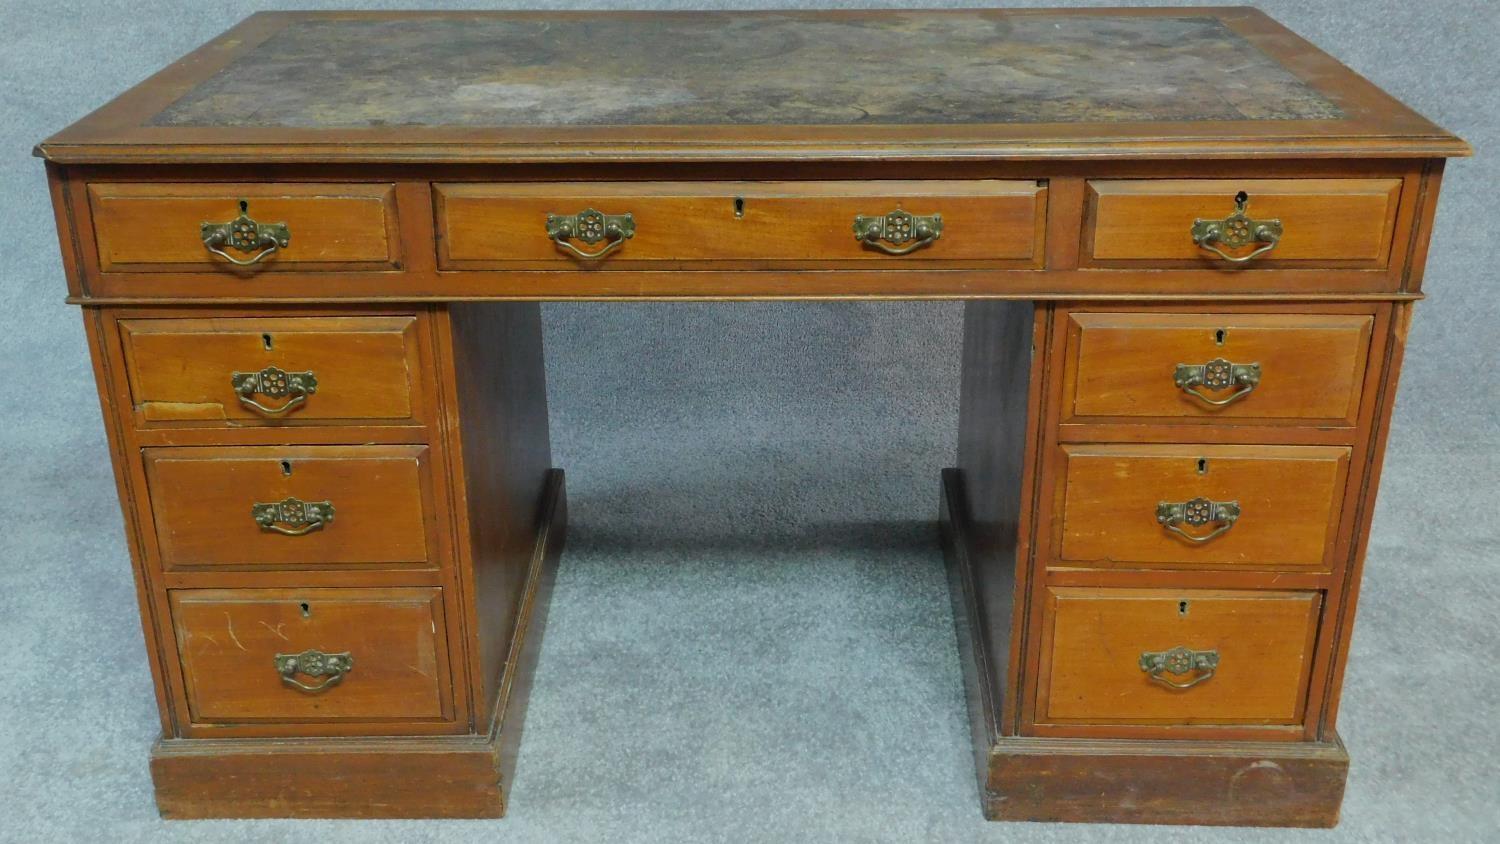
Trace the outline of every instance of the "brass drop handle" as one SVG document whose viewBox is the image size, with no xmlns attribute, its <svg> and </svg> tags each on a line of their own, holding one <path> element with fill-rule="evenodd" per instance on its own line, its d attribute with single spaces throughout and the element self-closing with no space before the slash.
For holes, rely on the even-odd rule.
<svg viewBox="0 0 1500 844">
<path fill-rule="evenodd" d="M 924 215 L 914 215 L 898 209 L 882 216 L 855 215 L 853 227 L 855 236 L 865 247 L 872 247 L 890 255 L 905 255 L 924 247 L 941 237 L 944 225 L 940 214 Z"/>
<path fill-rule="evenodd" d="M 1138 663 L 1152 680 L 1175 689 L 1186 689 L 1207 681 L 1213 677 L 1221 657 L 1217 650 L 1194 651 L 1182 646 L 1178 646 L 1162 652 L 1142 652 Z M 1177 682 L 1163 675 L 1183 676 L 1191 673 L 1196 675 L 1184 682 Z"/>
<path fill-rule="evenodd" d="M 274 665 L 283 683 L 307 693 L 320 693 L 338 684 L 354 668 L 351 652 L 327 653 L 314 649 L 310 649 L 297 654 L 274 654 Z M 304 683 L 297 679 L 298 674 L 324 679 L 314 684 Z"/>
<path fill-rule="evenodd" d="M 200 228 L 202 242 L 209 252 L 222 258 L 237 266 L 250 266 L 258 263 L 275 252 L 288 246 L 290 237 L 288 226 L 284 223 L 261 223 L 248 216 L 248 201 L 240 200 L 241 213 L 237 218 L 226 223 L 202 222 Z M 257 253 L 248 258 L 238 258 L 225 251 L 225 247 L 244 253 Z"/>
<path fill-rule="evenodd" d="M 1229 405 L 1246 397 L 1257 387 L 1261 379 L 1261 368 L 1259 363 L 1235 364 L 1221 357 L 1202 364 L 1177 364 L 1174 371 L 1174 382 L 1179 389 L 1207 405 L 1217 407 Z M 1232 387 L 1236 391 L 1222 398 L 1213 398 L 1200 391 L 1200 387 L 1212 391 L 1222 391 Z"/>
<path fill-rule="evenodd" d="M 276 367 L 268 367 L 257 372 L 234 372 L 231 376 L 231 385 L 241 404 L 261 414 L 272 417 L 283 416 L 306 402 L 308 396 L 317 392 L 317 380 L 313 371 L 289 372 Z M 263 404 L 255 399 L 256 394 L 275 399 L 287 399 L 284 403 L 274 407 Z"/>
<path fill-rule="evenodd" d="M 1231 530 L 1242 513 L 1238 501 L 1217 502 L 1201 497 L 1184 502 L 1158 502 L 1155 519 L 1166 529 L 1195 544 L 1206 543 Z M 1195 528 L 1211 524 L 1218 526 L 1207 534 L 1190 533 L 1182 528 L 1184 524 Z"/>
<path fill-rule="evenodd" d="M 334 519 L 335 509 L 330 501 L 306 502 L 294 497 L 290 497 L 282 501 L 267 503 L 252 503 L 251 516 L 263 531 L 278 533 L 287 536 L 302 536 L 321 529 Z"/>
<path fill-rule="evenodd" d="M 621 246 L 635 234 L 635 223 L 632 214 L 609 215 L 590 208 L 573 215 L 548 214 L 546 221 L 546 231 L 557 247 L 585 260 L 599 260 Z M 592 246 L 604 240 L 605 246 L 591 252 L 580 249 L 572 243 L 573 238 Z"/>
<path fill-rule="evenodd" d="M 1257 221 L 1247 215 L 1249 196 L 1242 190 L 1235 196 L 1235 211 L 1222 220 L 1196 219 L 1190 233 L 1194 243 L 1202 249 L 1212 252 L 1222 259 L 1237 264 L 1247 263 L 1275 248 L 1283 234 L 1283 225 L 1279 219 Z M 1251 244 L 1261 244 L 1248 254 L 1237 256 L 1225 251 L 1224 247 L 1239 249 Z"/>
</svg>

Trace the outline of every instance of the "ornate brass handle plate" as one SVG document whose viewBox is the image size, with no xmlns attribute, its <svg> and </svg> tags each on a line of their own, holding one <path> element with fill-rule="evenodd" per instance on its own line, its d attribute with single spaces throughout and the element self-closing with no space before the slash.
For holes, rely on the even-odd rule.
<svg viewBox="0 0 1500 844">
<path fill-rule="evenodd" d="M 1259 363 L 1236 364 L 1220 357 L 1200 365 L 1177 363 L 1174 374 L 1174 381 L 1177 387 L 1205 404 L 1216 407 L 1226 406 L 1248 396 L 1261 381 L 1261 368 Z M 1212 398 L 1200 391 L 1200 387 L 1212 391 L 1223 391 L 1234 387 L 1234 392 L 1222 398 Z"/>
<path fill-rule="evenodd" d="M 258 263 L 275 252 L 288 246 L 290 237 L 289 230 L 285 222 L 271 223 L 261 223 L 248 216 L 248 201 L 240 200 L 241 213 L 237 218 L 226 223 L 204 222 L 200 225 L 202 242 L 210 252 L 238 266 L 250 266 Z M 226 251 L 225 247 L 244 253 L 257 253 L 248 258 L 238 258 Z"/>
<path fill-rule="evenodd" d="M 1242 514 L 1238 501 L 1216 502 L 1202 497 L 1179 503 L 1162 501 L 1157 504 L 1156 520 L 1166 529 L 1195 544 L 1206 543 L 1230 530 Z M 1182 528 L 1183 524 L 1196 528 L 1211 524 L 1218 526 L 1210 532 L 1205 534 L 1190 533 Z"/>
<path fill-rule="evenodd" d="M 546 231 L 557 247 L 585 260 L 596 260 L 602 258 L 622 245 L 635 234 L 635 223 L 632 214 L 609 215 L 590 208 L 573 215 L 548 214 L 546 222 Z M 590 246 L 603 241 L 606 245 L 594 251 L 581 250 L 571 242 L 574 238 Z"/>
<path fill-rule="evenodd" d="M 304 403 L 308 396 L 316 392 L 317 380 L 313 372 L 289 372 L 273 366 L 257 372 L 233 372 L 231 378 L 231 384 L 241 404 L 266 416 L 282 416 Z M 275 407 L 262 404 L 253 397 L 258 394 L 275 399 L 287 398 L 284 403 Z"/>
<path fill-rule="evenodd" d="M 872 247 L 891 255 L 904 255 L 926 246 L 941 237 L 943 226 L 941 214 L 918 216 L 898 209 L 883 216 L 870 216 L 858 215 L 854 218 L 853 229 L 856 238 L 866 247 Z"/>
<path fill-rule="evenodd" d="M 274 665 L 284 684 L 308 693 L 318 693 L 338 684 L 352 670 L 353 660 L 350 652 L 336 653 L 326 653 L 313 648 L 297 654 L 274 654 Z M 299 674 L 314 678 L 322 678 L 320 682 L 308 684 L 296 679 Z"/>
<path fill-rule="evenodd" d="M 1164 652 L 1144 652 L 1140 655 L 1139 664 L 1152 680 L 1175 689 L 1186 689 L 1207 681 L 1213 677 L 1220 660 L 1217 650 L 1194 651 L 1182 646 L 1178 646 Z M 1191 680 L 1176 682 L 1164 674 L 1179 676 L 1194 674 Z"/>
<path fill-rule="evenodd" d="M 330 501 L 314 502 L 305 502 L 293 496 L 282 501 L 269 503 L 252 503 L 251 516 L 262 530 L 289 536 L 301 536 L 322 528 L 334 518 L 335 509 Z"/>
<path fill-rule="evenodd" d="M 1196 219 L 1191 230 L 1192 241 L 1201 248 L 1212 252 L 1224 260 L 1237 264 L 1244 264 L 1275 248 L 1283 234 L 1283 225 L 1279 219 L 1257 221 L 1247 215 L 1249 198 L 1247 192 L 1241 191 L 1235 196 L 1235 211 L 1223 220 Z M 1258 243 L 1258 247 L 1247 254 L 1237 256 L 1225 251 L 1225 247 L 1236 250 Z"/>
</svg>

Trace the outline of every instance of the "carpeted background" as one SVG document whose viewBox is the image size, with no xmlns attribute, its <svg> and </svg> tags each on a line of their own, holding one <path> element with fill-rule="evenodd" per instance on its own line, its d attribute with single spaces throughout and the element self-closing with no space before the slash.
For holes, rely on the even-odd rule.
<svg viewBox="0 0 1500 844">
<path fill-rule="evenodd" d="M 939 472 L 954 455 L 960 307 L 957 303 L 554 305 L 545 308 L 555 460 L 568 470 L 574 526 L 554 600 L 509 817 L 501 822 L 159 822 L 151 801 L 146 751 L 158 728 L 114 489 L 78 313 L 67 305 L 42 170 L 30 146 L 253 11 L 276 3 L 0 0 L 0 401 L 0 636 L 6 666 L 0 686 L 0 840 L 565 841 L 1188 841 L 1203 834 L 1186 829 L 985 824 L 979 814 L 949 605 L 933 528 Z M 1342 826 L 1333 833 L 1226 830 L 1224 840 L 1493 840 L 1497 838 L 1500 565 L 1500 457 L 1497 250 L 1497 27 L 1493 0 L 1265 0 L 1264 9 L 1476 146 L 1479 157 L 1450 166 L 1426 281 L 1432 299 L 1419 307 L 1395 418 L 1339 727 L 1354 756 Z M 366 0 L 317 7 L 460 5 Z"/>
</svg>

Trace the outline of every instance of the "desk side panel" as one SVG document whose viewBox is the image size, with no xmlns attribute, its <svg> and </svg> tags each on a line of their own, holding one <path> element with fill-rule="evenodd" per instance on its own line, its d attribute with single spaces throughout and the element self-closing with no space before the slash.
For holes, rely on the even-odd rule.
<svg viewBox="0 0 1500 844">
<path fill-rule="evenodd" d="M 1014 611 L 1022 607 L 1029 556 L 1029 520 L 1037 418 L 1035 409 L 1044 375 L 1035 370 L 1046 358 L 1035 353 L 1037 345 L 1045 342 L 1046 308 L 1039 310 L 1028 302 L 973 301 L 966 303 L 956 491 L 949 496 L 949 521 L 960 525 L 967 571 L 960 576 L 973 617 L 968 619 L 978 698 L 989 703 L 973 715 L 992 737 L 1015 733 L 1014 681 L 1019 659 Z"/>
<path fill-rule="evenodd" d="M 454 488 L 461 535 L 466 543 L 467 595 L 471 622 L 468 638 L 477 729 L 482 733 L 500 698 L 513 649 L 527 631 L 517 630 L 540 526 L 551 459 L 540 309 L 537 303 L 455 303 L 447 306 L 444 332 L 452 377 L 444 385 L 449 388 L 447 421 L 450 439 L 459 443 Z"/>
</svg>

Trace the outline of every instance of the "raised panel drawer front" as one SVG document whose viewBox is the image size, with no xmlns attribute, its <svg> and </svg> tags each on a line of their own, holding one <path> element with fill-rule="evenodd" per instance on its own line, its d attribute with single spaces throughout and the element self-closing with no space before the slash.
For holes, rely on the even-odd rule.
<svg viewBox="0 0 1500 844">
<path fill-rule="evenodd" d="M 1284 424 L 1354 426 L 1357 422 L 1375 319 L 1369 314 L 1302 314 L 1076 313 L 1069 314 L 1065 393 L 1070 398 L 1063 422 L 1108 418 L 1166 422 L 1235 419 Z"/>
<path fill-rule="evenodd" d="M 144 450 L 151 509 L 162 562 L 167 567 L 316 568 L 377 565 L 424 566 L 436 561 L 427 526 L 436 522 L 431 510 L 426 446 L 387 446 L 239 447 L 235 448 L 149 448 Z"/>
<path fill-rule="evenodd" d="M 1073 588 L 1051 588 L 1046 601 L 1037 721 L 1045 723 L 1214 725 L 1219 724 L 1293 725 L 1302 722 L 1322 598 L 1318 592 Z"/>
<path fill-rule="evenodd" d="M 347 589 L 318 588 L 314 589 L 173 590 L 170 594 L 171 611 L 191 720 L 196 723 L 446 720 L 452 718 L 451 687 L 440 588 Z"/>
<path fill-rule="evenodd" d="M 1090 567 L 1127 567 L 1282 568 L 1329 570 L 1338 530 L 1350 455 L 1348 447 L 1292 446 L 1076 444 L 1062 446 L 1061 504 L 1056 520 L 1058 556 L 1064 565 Z"/>
<path fill-rule="evenodd" d="M 289 184 L 91 183 L 88 188 L 101 271 L 107 272 L 224 269 L 243 274 L 284 270 L 317 271 L 388 269 L 398 266 L 399 250 L 393 184 Z"/>
<path fill-rule="evenodd" d="M 416 316 L 397 316 L 179 319 L 123 319 L 119 326 L 133 410 L 138 425 L 181 424 L 220 426 L 323 424 L 343 423 L 388 424 L 413 420 L 421 395 L 418 385 L 423 370 L 419 358 Z"/>
<path fill-rule="evenodd" d="M 1163 266 L 1220 266 L 1228 268 L 1285 267 L 1329 267 L 1381 269 L 1388 265 L 1402 183 L 1397 179 L 1345 179 L 1205 180 L 1172 179 L 1168 180 L 1090 180 L 1083 253 L 1097 263 L 1155 264 Z"/>
<path fill-rule="evenodd" d="M 440 266 L 447 269 L 498 267 L 555 269 L 585 267 L 602 269 L 718 265 L 747 269 L 799 266 L 898 269 L 905 266 L 1040 266 L 1045 223 L 1046 189 L 1035 181 L 975 181 L 571 183 L 567 184 L 436 184 Z"/>
</svg>

